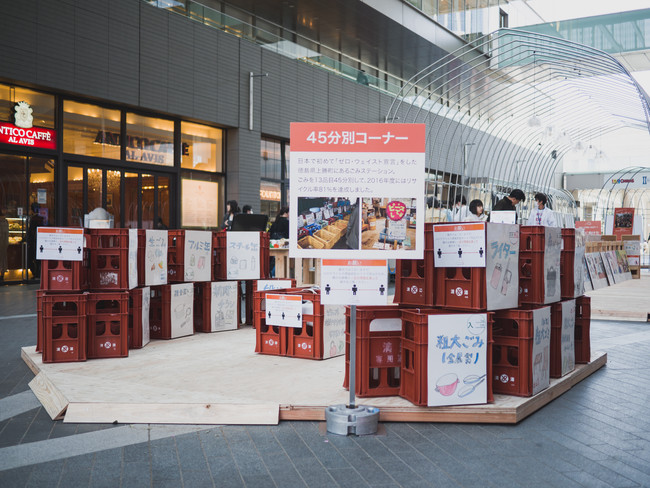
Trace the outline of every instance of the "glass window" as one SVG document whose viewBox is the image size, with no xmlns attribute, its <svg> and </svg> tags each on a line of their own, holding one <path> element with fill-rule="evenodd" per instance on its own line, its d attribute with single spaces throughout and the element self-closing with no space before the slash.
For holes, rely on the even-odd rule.
<svg viewBox="0 0 650 488">
<path fill-rule="evenodd" d="M 54 121 L 55 107 L 54 96 L 24 88 L 0 84 L 0 121 L 14 121 L 15 105 L 21 101 L 25 101 L 31 106 L 33 119 L 32 124 L 35 127 L 49 128 L 51 129 L 55 127 Z"/>
<path fill-rule="evenodd" d="M 103 169 L 91 168 L 87 170 L 88 185 L 87 198 L 87 211 L 90 212 L 99 207 L 103 207 L 102 199 L 103 181 Z"/>
<path fill-rule="evenodd" d="M 131 113 L 127 113 L 127 120 L 126 151 L 126 160 L 143 163 L 167 166 L 173 166 L 174 146 L 173 142 L 174 138 L 174 125 L 173 121 L 162 119 L 142 116 Z"/>
<path fill-rule="evenodd" d="M 266 181 L 262 180 L 260 188 L 260 213 L 268 215 L 271 220 L 274 220 L 281 206 L 281 184 L 277 182 Z"/>
<path fill-rule="evenodd" d="M 114 218 L 115 226 L 119 228 L 121 220 L 121 200 L 120 196 L 121 182 L 121 172 L 113 170 L 106 170 L 106 204 L 105 208 Z"/>
<path fill-rule="evenodd" d="M 182 200 L 181 211 L 181 221 L 182 227 L 207 228 L 216 228 L 218 225 L 219 213 L 218 201 L 219 203 L 219 183 L 212 181 L 205 181 L 186 178 L 182 178 L 181 196 Z"/>
<path fill-rule="evenodd" d="M 139 177 L 138 173 L 124 173 L 125 187 L 125 228 L 138 228 L 138 209 Z"/>
<path fill-rule="evenodd" d="M 157 216 L 158 214 L 157 228 L 169 228 L 170 224 L 170 178 L 165 176 L 158 176 L 158 209 Z"/>
<path fill-rule="evenodd" d="M 64 104 L 64 152 L 81 155 L 106 158 L 119 159 L 121 138 L 120 129 L 120 111 L 106 109 L 95 105 L 78 103 L 66 100 Z"/>
<path fill-rule="evenodd" d="M 223 131 L 218 129 L 203 125 L 185 122 L 181 122 L 181 138 L 182 142 L 181 159 L 181 167 L 185 169 L 189 169 L 214 172 L 223 172 Z"/>
<path fill-rule="evenodd" d="M 282 161 L 281 150 L 281 142 L 269 139 L 262 138 L 261 143 L 261 177 L 263 178 L 279 180 L 281 179 L 281 165 Z"/>
<path fill-rule="evenodd" d="M 155 198 L 155 179 L 154 175 L 144 174 L 142 176 L 142 229 L 154 229 L 155 206 L 154 202 Z"/>
<path fill-rule="evenodd" d="M 44 225 L 54 225 L 55 221 L 55 208 L 54 181 L 55 161 L 48 158 L 30 157 L 28 166 L 29 170 L 29 183 L 30 205 L 35 202 L 39 207 L 39 213 L 44 221 Z"/>
<path fill-rule="evenodd" d="M 68 166 L 67 199 L 67 226 L 82 227 L 83 225 L 83 203 L 84 169 L 79 167 Z"/>
</svg>

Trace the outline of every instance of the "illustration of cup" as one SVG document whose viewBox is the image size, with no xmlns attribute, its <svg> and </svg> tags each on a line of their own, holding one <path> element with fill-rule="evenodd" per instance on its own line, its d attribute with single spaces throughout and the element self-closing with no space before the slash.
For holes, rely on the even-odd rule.
<svg viewBox="0 0 650 488">
<path fill-rule="evenodd" d="M 453 373 L 449 373 L 444 375 L 437 380 L 435 390 L 444 396 L 449 396 L 454 393 L 459 382 L 458 376 Z"/>
</svg>

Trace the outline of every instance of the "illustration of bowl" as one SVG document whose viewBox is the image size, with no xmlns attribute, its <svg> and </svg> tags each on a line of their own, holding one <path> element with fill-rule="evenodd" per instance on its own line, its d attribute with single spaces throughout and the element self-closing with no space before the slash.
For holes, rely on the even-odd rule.
<svg viewBox="0 0 650 488">
<path fill-rule="evenodd" d="M 449 373 L 437 379 L 435 390 L 439 392 L 442 396 L 449 396 L 454 393 L 459 382 L 458 376 L 453 373 Z"/>
</svg>

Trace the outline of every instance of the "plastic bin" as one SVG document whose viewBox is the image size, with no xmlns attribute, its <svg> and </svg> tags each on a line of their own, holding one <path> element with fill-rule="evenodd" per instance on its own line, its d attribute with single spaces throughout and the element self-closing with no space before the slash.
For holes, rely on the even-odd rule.
<svg viewBox="0 0 650 488">
<path fill-rule="evenodd" d="M 128 314 L 129 292 L 108 292 L 106 293 L 89 293 L 87 299 L 88 326 L 87 335 L 87 359 L 119 357 L 128 357 Z"/>
<path fill-rule="evenodd" d="M 87 324 L 86 305 L 87 293 L 80 294 L 66 294 L 42 295 L 43 344 L 42 359 L 44 363 L 75 362 L 86 360 L 86 334 Z"/>
</svg>

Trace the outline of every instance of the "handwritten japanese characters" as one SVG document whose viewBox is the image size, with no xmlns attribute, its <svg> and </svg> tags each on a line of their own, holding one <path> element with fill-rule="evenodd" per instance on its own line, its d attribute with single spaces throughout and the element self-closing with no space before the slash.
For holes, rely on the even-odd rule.
<svg viewBox="0 0 650 488">
<path fill-rule="evenodd" d="M 487 402 L 487 360 L 487 351 L 488 331 L 487 314 L 449 314 L 447 315 L 429 315 L 428 328 L 428 361 L 427 365 L 428 391 L 428 406 L 479 404 Z"/>
<path fill-rule="evenodd" d="M 511 224 L 495 224 L 490 222 L 486 224 L 487 228 L 486 235 L 486 246 L 487 250 L 486 263 L 486 294 L 488 311 L 518 307 L 519 283 L 519 245 L 520 239 L 519 226 Z"/>
<path fill-rule="evenodd" d="M 533 321 L 534 331 L 532 357 L 533 370 L 532 373 L 532 394 L 534 395 L 547 388 L 550 384 L 550 340 L 551 330 L 550 307 L 545 307 L 533 310 Z"/>
<path fill-rule="evenodd" d="M 168 269 L 167 264 L 168 242 L 168 232 L 165 230 L 153 230 L 147 229 L 145 232 L 145 285 L 151 286 L 167 284 L 167 279 Z"/>
<path fill-rule="evenodd" d="M 561 229 L 557 227 L 545 227 L 544 277 L 544 284 L 545 288 L 544 303 L 552 303 L 560 301 L 561 297 L 560 268 L 561 250 L 562 244 Z"/>
<path fill-rule="evenodd" d="M 563 376 L 575 369 L 575 327 L 576 301 L 574 299 L 561 302 L 562 310 L 561 347 L 561 375 Z"/>
<path fill-rule="evenodd" d="M 238 307 L 238 291 L 239 283 L 236 281 L 216 282 L 211 283 L 211 332 L 230 330 L 237 330 L 239 323 L 239 319 L 237 315 Z"/>
<path fill-rule="evenodd" d="M 290 179 L 292 188 L 290 208 L 297 210 L 299 198 L 309 199 L 319 195 L 327 195 L 341 197 L 353 202 L 361 198 L 371 198 L 380 195 L 391 200 L 410 195 L 417 199 L 417 206 L 413 211 L 413 215 L 424 215 L 424 178 L 425 133 L 423 124 L 366 124 L 344 123 L 292 123 L 291 127 L 292 159 Z M 331 257 L 334 253 L 337 258 L 359 258 L 363 246 L 298 246 L 297 242 L 290 242 L 290 257 Z M 415 226 L 415 237 L 410 247 L 372 247 L 373 252 L 389 254 L 385 257 L 419 259 L 423 254 L 423 242 L 424 228 L 423 222 Z M 299 214 L 291 211 L 290 222 L 290 236 L 298 236 Z M 339 219 L 339 208 L 323 209 L 322 217 L 329 213 Z M 357 235 L 361 234 L 362 218 L 358 218 L 359 231 Z"/>
<path fill-rule="evenodd" d="M 170 303 L 171 323 L 171 338 L 175 338 L 194 334 L 193 315 L 193 307 L 194 287 L 193 283 L 184 283 L 171 285 L 171 299 Z"/>
<path fill-rule="evenodd" d="M 234 232 L 232 231 L 227 233 L 226 237 L 227 245 L 226 256 L 227 276 L 228 280 L 235 280 L 260 279 L 260 234 L 257 232 Z"/>
<path fill-rule="evenodd" d="M 212 240 L 212 233 L 207 231 L 197 231 L 185 230 L 184 255 L 184 277 L 185 281 L 193 281 L 198 282 L 211 280 L 211 262 Z"/>
</svg>

